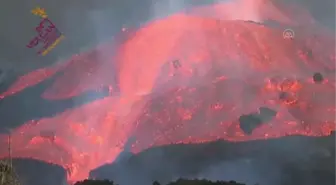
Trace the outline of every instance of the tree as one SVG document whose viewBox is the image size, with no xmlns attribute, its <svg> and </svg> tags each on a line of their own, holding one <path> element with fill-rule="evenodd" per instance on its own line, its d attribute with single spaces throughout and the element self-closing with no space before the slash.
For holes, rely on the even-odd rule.
<svg viewBox="0 0 336 185">
<path fill-rule="evenodd" d="M 224 182 L 226 181 L 218 181 L 214 182 L 207 180 L 196 180 L 198 179 L 192 180 L 182 179 L 178 179 L 177 181 L 169 183 L 168 185 L 243 185 L 245 184 L 241 184 L 234 181 Z M 113 181 L 103 180 L 86 180 L 78 182 L 74 185 L 117 185 L 112 182 Z M 152 185 L 161 185 L 158 181 L 154 181 Z"/>
<path fill-rule="evenodd" d="M 0 185 L 18 185 L 20 184 L 16 174 L 14 170 L 10 164 L 6 161 L 2 160 L 0 160 Z"/>
<path fill-rule="evenodd" d="M 116 185 L 113 181 L 105 180 L 83 180 L 85 181 L 80 181 L 75 183 L 75 185 Z"/>
</svg>

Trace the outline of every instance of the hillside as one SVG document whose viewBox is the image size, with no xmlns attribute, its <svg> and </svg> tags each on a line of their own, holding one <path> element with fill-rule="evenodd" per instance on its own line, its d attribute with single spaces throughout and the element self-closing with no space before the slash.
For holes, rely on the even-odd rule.
<svg viewBox="0 0 336 185">
<path fill-rule="evenodd" d="M 149 21 L 132 29 L 126 28 L 112 41 L 108 40 L 85 52 L 80 53 L 56 65 L 38 69 L 19 78 L 0 95 L 0 117 L 3 121 L 1 131 L 8 131 L 0 135 L 0 147 L 6 149 L 8 134 L 11 133 L 12 155 L 17 158 L 31 158 L 49 162 L 63 167 L 68 173 L 68 180 L 74 182 L 88 177 L 89 171 L 107 163 L 115 161 L 123 150 L 139 153 L 149 148 L 173 144 L 190 143 L 197 144 L 219 140 L 238 143 L 256 140 L 266 140 L 294 135 L 315 137 L 329 136 L 335 128 L 335 34 L 317 21 L 313 15 L 302 6 L 293 4 L 280 4 L 264 0 L 241 0 L 232 2 L 214 4 L 193 8 Z M 294 38 L 284 38 L 283 31 L 289 27 L 296 33 Z M 8 153 L 1 149 L 0 157 L 5 157 Z"/>
<path fill-rule="evenodd" d="M 228 181 L 233 180 L 247 184 L 274 185 L 295 185 L 299 184 L 312 185 L 320 184 L 329 185 L 335 184 L 335 133 L 330 136 L 322 137 L 292 136 L 275 139 L 256 141 L 251 141 L 239 143 L 231 142 L 219 141 L 201 144 L 187 144 L 171 145 L 151 148 L 139 153 L 135 155 L 126 155 L 127 153 L 122 154 L 119 161 L 115 163 L 103 166 L 94 170 L 90 173 L 92 177 L 100 179 L 111 179 L 118 183 L 133 184 L 131 183 L 147 184 L 151 181 L 157 180 L 163 184 L 180 177 L 189 178 L 205 178 L 211 180 L 224 180 Z"/>
</svg>

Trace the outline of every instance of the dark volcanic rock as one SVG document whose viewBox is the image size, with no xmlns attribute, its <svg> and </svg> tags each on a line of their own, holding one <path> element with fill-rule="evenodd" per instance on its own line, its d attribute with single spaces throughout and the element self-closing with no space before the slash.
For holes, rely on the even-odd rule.
<svg viewBox="0 0 336 185">
<path fill-rule="evenodd" d="M 262 124 L 263 122 L 258 115 L 259 114 L 249 114 L 247 115 L 243 115 L 239 117 L 240 128 L 244 131 L 244 133 L 248 134 L 252 134 L 253 130 Z"/>
<path fill-rule="evenodd" d="M 322 74 L 317 72 L 318 73 L 314 73 L 313 78 L 314 82 L 317 83 L 321 83 L 325 80 L 324 79 Z"/>
<path fill-rule="evenodd" d="M 260 119 L 264 122 L 268 122 L 272 120 L 271 119 L 275 117 L 277 113 L 276 111 L 267 107 L 260 107 L 259 110 L 259 115 Z"/>
<path fill-rule="evenodd" d="M 261 125 L 270 121 L 275 117 L 277 113 L 276 111 L 266 107 L 260 107 L 259 109 L 259 113 L 252 113 L 247 115 L 243 115 L 239 117 L 239 123 L 240 127 L 244 133 L 248 134 L 252 134 L 253 130 L 260 126 Z"/>
</svg>

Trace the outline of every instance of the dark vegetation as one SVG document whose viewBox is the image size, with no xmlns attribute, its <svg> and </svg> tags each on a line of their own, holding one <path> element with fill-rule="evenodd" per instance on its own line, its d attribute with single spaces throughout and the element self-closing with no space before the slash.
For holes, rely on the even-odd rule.
<svg viewBox="0 0 336 185">
<path fill-rule="evenodd" d="M 218 181 L 214 182 L 206 180 L 194 180 L 180 179 L 174 182 L 170 182 L 170 183 L 166 185 L 243 185 L 245 184 L 241 184 L 234 181 L 224 182 L 226 181 Z M 75 183 L 75 185 L 118 185 L 113 182 L 114 181 L 102 180 L 86 180 L 82 181 Z M 153 185 L 163 185 L 156 181 L 151 184 Z"/>
</svg>

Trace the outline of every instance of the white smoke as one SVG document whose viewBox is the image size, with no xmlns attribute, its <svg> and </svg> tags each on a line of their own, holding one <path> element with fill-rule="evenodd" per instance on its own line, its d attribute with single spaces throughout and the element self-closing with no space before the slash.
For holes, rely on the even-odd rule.
<svg viewBox="0 0 336 185">
<path fill-rule="evenodd" d="M 225 7 L 223 10 L 222 8 L 217 11 L 212 8 L 204 12 L 202 8 L 198 9 L 201 11 L 197 11 L 196 15 L 204 15 L 204 14 L 217 17 L 217 18 L 235 20 L 245 20 L 249 21 L 260 22 L 264 21 L 261 10 L 261 7 L 267 4 L 271 4 L 271 1 L 263 0 L 216 0 L 211 2 L 214 4 L 221 4 L 225 3 Z M 193 3 L 192 1 L 181 0 L 181 1 L 168 0 L 166 1 L 157 1 L 153 4 L 151 8 L 152 18 L 161 18 L 169 15 L 175 12 L 179 11 L 183 11 L 191 8 Z"/>
<path fill-rule="evenodd" d="M 260 0 L 217 0 L 215 6 L 211 5 L 211 7 L 206 7 L 196 8 L 196 12 L 194 9 L 192 12 L 193 14 L 217 18 L 223 20 L 241 20 L 259 22 L 263 22 L 264 20 L 262 9 L 262 7 L 266 5 L 267 4 L 271 3 L 270 1 Z"/>
<path fill-rule="evenodd" d="M 151 9 L 152 18 L 161 18 L 169 15 L 177 11 L 179 11 L 185 8 L 187 5 L 185 0 L 181 0 L 177 1 L 173 0 L 167 0 L 165 1 L 159 1 L 153 2 Z"/>
</svg>

